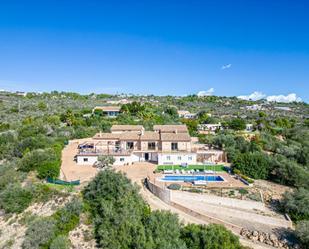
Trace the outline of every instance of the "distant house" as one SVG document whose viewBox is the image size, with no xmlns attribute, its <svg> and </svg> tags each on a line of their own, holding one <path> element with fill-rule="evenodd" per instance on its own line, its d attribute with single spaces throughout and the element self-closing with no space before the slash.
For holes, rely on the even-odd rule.
<svg viewBox="0 0 309 249">
<path fill-rule="evenodd" d="M 262 105 L 254 104 L 255 105 L 245 106 L 245 109 L 252 111 L 255 111 L 264 110 L 265 108 L 264 109 Z"/>
<path fill-rule="evenodd" d="M 15 93 L 16 95 L 25 97 L 27 94 L 26 92 L 16 91 Z"/>
<path fill-rule="evenodd" d="M 125 98 L 118 100 L 108 100 L 107 103 L 113 105 L 120 105 L 132 103 L 132 101 Z"/>
<path fill-rule="evenodd" d="M 282 106 L 275 106 L 274 109 L 278 110 L 287 111 L 291 111 L 291 108 L 290 107 Z"/>
<path fill-rule="evenodd" d="M 190 113 L 189 111 L 183 110 L 179 110 L 177 111 L 178 113 L 179 118 L 192 119 L 196 118 L 197 114 L 195 113 Z"/>
<path fill-rule="evenodd" d="M 98 113 L 104 115 L 102 116 L 112 117 L 110 118 L 114 117 L 117 117 L 120 113 L 120 107 L 118 106 L 96 106 L 95 108 L 94 106 L 92 113 L 94 114 Z"/>
<path fill-rule="evenodd" d="M 212 134 L 219 130 L 222 130 L 223 128 L 221 124 L 222 123 L 217 123 L 219 124 L 199 124 L 198 126 L 198 130 L 200 134 Z"/>
</svg>

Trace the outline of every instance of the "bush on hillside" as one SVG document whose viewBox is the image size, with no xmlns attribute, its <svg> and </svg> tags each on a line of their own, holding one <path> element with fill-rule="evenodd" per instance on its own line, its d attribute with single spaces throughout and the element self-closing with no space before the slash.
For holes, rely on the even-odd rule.
<svg viewBox="0 0 309 249">
<path fill-rule="evenodd" d="M 181 227 L 177 215 L 173 214 L 168 211 L 152 211 L 150 215 L 146 217 L 144 222 L 147 244 L 148 248 L 152 248 L 181 249 L 185 249 L 186 247 L 184 241 L 180 239 Z"/>
<path fill-rule="evenodd" d="M 48 217 L 42 217 L 44 218 L 39 218 L 33 221 L 26 230 L 24 242 L 23 241 L 22 248 L 25 249 L 31 249 L 42 248 L 42 247 L 47 245 L 54 237 L 56 233 L 56 220 L 52 218 Z"/>
<path fill-rule="evenodd" d="M 69 239 L 64 235 L 60 235 L 56 237 L 52 242 L 49 248 L 50 249 L 69 249 L 71 248 L 71 244 Z"/>
<path fill-rule="evenodd" d="M 238 237 L 221 225 L 211 224 L 207 226 L 203 225 L 190 224 L 186 226 L 181 230 L 181 238 L 186 244 L 187 248 L 194 249 L 241 249 L 244 247 L 240 243 Z"/>
<path fill-rule="evenodd" d="M 17 184 L 8 184 L 0 194 L 0 208 L 5 210 L 5 212 L 10 213 L 19 213 L 26 209 L 30 204 L 32 200 L 33 196 L 31 192 L 27 189 L 23 188 L 20 184 L 16 183 Z"/>
<path fill-rule="evenodd" d="M 246 175 L 255 179 L 265 179 L 268 177 L 269 173 L 270 158 L 266 154 L 259 152 L 251 152 L 249 153 L 238 153 L 233 160 L 232 165 L 233 170 L 237 169 L 242 173 Z"/>
<path fill-rule="evenodd" d="M 297 237 L 303 246 L 305 248 L 309 248 L 309 220 L 304 220 L 297 223 L 295 233 Z"/>
<path fill-rule="evenodd" d="M 295 191 L 291 193 L 292 192 L 287 192 L 285 193 L 281 203 L 282 209 L 285 212 L 289 214 L 291 218 L 295 221 L 297 221 L 305 219 L 309 219 L 309 208 L 308 210 L 309 204 L 309 191 L 303 188 L 302 188 L 294 190 Z"/>
</svg>

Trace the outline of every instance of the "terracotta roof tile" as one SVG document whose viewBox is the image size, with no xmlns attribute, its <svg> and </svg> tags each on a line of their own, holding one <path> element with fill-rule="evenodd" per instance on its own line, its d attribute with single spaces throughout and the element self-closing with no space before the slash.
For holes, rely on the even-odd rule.
<svg viewBox="0 0 309 249">
<path fill-rule="evenodd" d="M 161 140 L 164 141 L 185 141 L 190 142 L 191 140 L 191 138 L 189 134 L 187 133 L 162 133 L 161 136 Z"/>
<path fill-rule="evenodd" d="M 144 129 L 145 128 L 141 125 L 114 125 L 111 127 L 111 131 L 140 131 Z"/>
<path fill-rule="evenodd" d="M 166 132 L 168 133 L 177 131 L 178 132 L 188 132 L 186 125 L 154 125 L 153 127 L 154 131 L 161 131 L 161 133 L 165 133 Z"/>
</svg>

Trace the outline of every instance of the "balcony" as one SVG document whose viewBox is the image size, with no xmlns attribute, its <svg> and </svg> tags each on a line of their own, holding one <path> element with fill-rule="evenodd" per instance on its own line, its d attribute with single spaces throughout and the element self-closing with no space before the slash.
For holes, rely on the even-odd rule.
<svg viewBox="0 0 309 249">
<path fill-rule="evenodd" d="M 120 156 L 130 156 L 132 154 L 133 150 L 115 149 L 104 150 L 98 149 L 80 149 L 78 153 L 78 155 L 103 155 Z"/>
</svg>

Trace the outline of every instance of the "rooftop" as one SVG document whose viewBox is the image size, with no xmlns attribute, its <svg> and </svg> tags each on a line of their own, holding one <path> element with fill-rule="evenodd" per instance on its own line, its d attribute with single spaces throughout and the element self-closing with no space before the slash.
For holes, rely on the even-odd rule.
<svg viewBox="0 0 309 249">
<path fill-rule="evenodd" d="M 97 106 L 93 108 L 95 109 L 94 110 L 110 111 L 119 112 L 121 108 L 118 106 Z"/>
<path fill-rule="evenodd" d="M 176 132 L 187 133 L 188 131 L 186 125 L 154 125 L 153 127 L 154 131 L 160 131 L 162 133 L 167 133 Z"/>
<path fill-rule="evenodd" d="M 161 140 L 164 141 L 181 141 L 190 142 L 191 140 L 191 138 L 189 134 L 187 133 L 162 133 L 161 136 Z"/>
<path fill-rule="evenodd" d="M 140 131 L 144 130 L 144 127 L 141 125 L 113 125 L 111 128 L 111 132 L 118 131 Z"/>
</svg>

